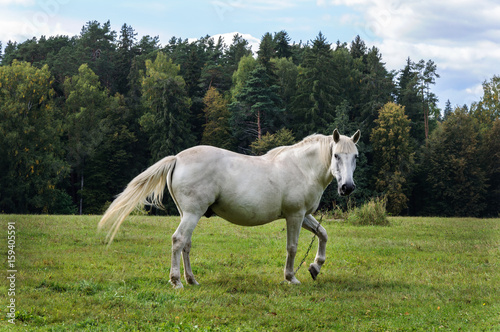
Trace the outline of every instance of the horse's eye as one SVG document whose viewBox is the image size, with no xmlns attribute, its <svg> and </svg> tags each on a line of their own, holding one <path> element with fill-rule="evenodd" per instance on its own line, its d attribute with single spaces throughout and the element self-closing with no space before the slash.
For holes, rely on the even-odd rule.
<svg viewBox="0 0 500 332">
<path fill-rule="evenodd" d="M 340 156 L 338 154 L 334 154 L 334 157 L 337 159 L 335 160 L 340 160 Z"/>
</svg>

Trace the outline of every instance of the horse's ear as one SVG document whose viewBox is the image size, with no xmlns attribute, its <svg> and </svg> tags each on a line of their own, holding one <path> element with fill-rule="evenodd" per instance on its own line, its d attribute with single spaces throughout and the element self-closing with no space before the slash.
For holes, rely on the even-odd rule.
<svg viewBox="0 0 500 332">
<path fill-rule="evenodd" d="M 337 129 L 335 129 L 333 133 L 333 138 L 335 143 L 338 143 L 340 139 L 340 135 Z"/>
<path fill-rule="evenodd" d="M 351 138 L 354 143 L 357 143 L 359 139 L 361 134 L 360 135 L 360 131 L 359 128 L 356 132 Z"/>
</svg>

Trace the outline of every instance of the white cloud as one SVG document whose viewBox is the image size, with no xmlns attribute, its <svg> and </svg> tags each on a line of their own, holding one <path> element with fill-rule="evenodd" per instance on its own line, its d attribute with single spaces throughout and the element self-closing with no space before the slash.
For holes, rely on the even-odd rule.
<svg viewBox="0 0 500 332">
<path fill-rule="evenodd" d="M 0 0 L 0 6 L 14 5 L 18 5 L 27 6 L 34 5 L 35 1 L 33 0 Z"/>
<path fill-rule="evenodd" d="M 25 7 L 13 6 L 0 9 L 0 41 L 5 45 L 9 40 L 19 42 L 23 42 L 34 37 L 38 38 L 43 35 L 45 36 L 66 35 L 74 35 L 75 27 L 78 32 L 82 24 L 65 18 L 61 16 L 61 9 L 68 0 L 57 0 L 35 3 L 34 1 L 22 0 L 11 1 L 7 0 L 0 0 L 2 4 L 21 4 Z"/>
<path fill-rule="evenodd" d="M 462 100 L 469 103 L 473 97 L 477 101 L 482 95 L 481 83 L 495 74 L 500 74 L 500 44 L 500 4 L 495 0 L 477 0 L 472 2 L 467 0 L 444 0 L 437 2 L 433 0 L 331 0 L 330 5 L 351 7 L 360 15 L 347 14 L 341 18 L 340 23 L 355 26 L 358 33 L 367 44 L 373 44 L 379 48 L 389 70 L 398 70 L 403 68 L 409 56 L 413 61 L 432 59 L 436 63 L 438 73 L 442 77 L 436 81 L 435 89 L 443 104 L 448 99 L 446 95 L 456 98 L 458 103 Z"/>
<path fill-rule="evenodd" d="M 241 35 L 245 40 L 247 40 L 253 52 L 255 53 L 258 51 L 260 43 L 260 39 L 257 38 L 249 34 L 242 33 L 236 32 L 232 32 L 228 33 L 218 34 L 212 36 L 216 42 L 217 41 L 220 35 L 223 39 L 225 44 L 227 45 L 231 45 L 233 40 L 234 35 L 237 34 Z"/>
</svg>

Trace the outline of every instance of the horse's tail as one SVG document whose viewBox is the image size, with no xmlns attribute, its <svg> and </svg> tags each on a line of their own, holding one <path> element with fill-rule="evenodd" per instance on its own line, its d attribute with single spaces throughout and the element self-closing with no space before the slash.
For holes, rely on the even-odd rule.
<svg viewBox="0 0 500 332">
<path fill-rule="evenodd" d="M 119 194 L 106 211 L 98 225 L 99 230 L 110 222 L 111 226 L 106 239 L 109 244 L 112 242 L 120 226 L 124 220 L 137 206 L 147 204 L 162 208 L 162 201 L 165 185 L 170 182 L 171 174 L 176 162 L 176 156 L 168 156 L 151 166 L 132 180 L 121 194 Z"/>
</svg>

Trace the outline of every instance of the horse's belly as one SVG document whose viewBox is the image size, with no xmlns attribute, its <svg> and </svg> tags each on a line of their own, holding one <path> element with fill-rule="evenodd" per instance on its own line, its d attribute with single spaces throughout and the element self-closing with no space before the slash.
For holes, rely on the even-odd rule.
<svg viewBox="0 0 500 332">
<path fill-rule="evenodd" d="M 280 218 L 281 216 L 281 205 L 279 202 L 271 200 L 266 202 L 262 201 L 258 202 L 238 201 L 230 201 L 220 200 L 210 207 L 217 215 L 230 222 L 238 225 L 247 226 L 256 226 L 268 223 Z"/>
</svg>

